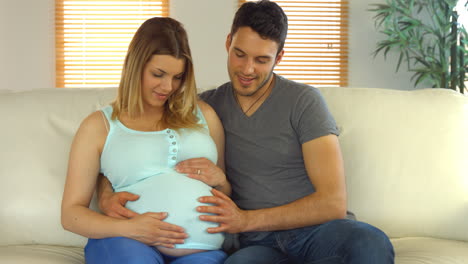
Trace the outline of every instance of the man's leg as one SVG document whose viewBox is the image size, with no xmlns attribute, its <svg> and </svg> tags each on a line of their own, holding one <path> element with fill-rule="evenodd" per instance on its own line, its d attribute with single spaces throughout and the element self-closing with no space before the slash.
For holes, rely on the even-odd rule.
<svg viewBox="0 0 468 264">
<path fill-rule="evenodd" d="M 112 237 L 114 238 L 96 239 L 89 239 L 85 249 L 85 259 L 87 264 L 110 264 L 114 263 L 131 264 L 164 264 L 162 256 L 155 248 L 147 245 L 138 241 L 122 237 Z"/>
<path fill-rule="evenodd" d="M 276 234 L 284 251 L 289 253 L 292 259 L 295 263 L 320 264 L 331 263 L 362 264 L 394 264 L 394 254 L 393 247 L 387 236 L 380 230 L 368 224 L 362 222 L 351 220 L 335 220 L 320 225 L 297 229 L 277 232 Z"/>
<path fill-rule="evenodd" d="M 267 246 L 253 245 L 255 246 L 248 246 L 237 251 L 230 256 L 228 258 L 225 262 L 225 264 L 284 264 L 288 263 L 288 259 L 286 255 L 282 253 L 278 250 Z"/>
</svg>

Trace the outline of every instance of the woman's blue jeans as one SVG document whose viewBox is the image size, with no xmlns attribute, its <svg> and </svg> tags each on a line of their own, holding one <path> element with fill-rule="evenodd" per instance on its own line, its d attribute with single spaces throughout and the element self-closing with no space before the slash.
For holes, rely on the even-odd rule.
<svg viewBox="0 0 468 264">
<path fill-rule="evenodd" d="M 335 220 L 319 225 L 308 227 L 282 231 L 271 232 L 267 236 L 260 239 L 248 239 L 248 236 L 240 235 L 240 241 L 241 249 L 237 251 L 226 260 L 225 264 L 289 264 L 293 263 L 308 264 L 394 264 L 394 254 L 393 247 L 387 236 L 380 230 L 366 223 L 345 219 L 347 220 Z"/>
<path fill-rule="evenodd" d="M 87 264 L 169 264 L 222 264 L 228 255 L 220 250 L 207 251 L 188 255 L 180 257 L 173 257 L 162 254 L 155 248 L 153 247 L 132 239 L 121 237 L 112 237 L 114 238 L 96 239 L 89 239 L 85 249 L 85 259 Z"/>
</svg>

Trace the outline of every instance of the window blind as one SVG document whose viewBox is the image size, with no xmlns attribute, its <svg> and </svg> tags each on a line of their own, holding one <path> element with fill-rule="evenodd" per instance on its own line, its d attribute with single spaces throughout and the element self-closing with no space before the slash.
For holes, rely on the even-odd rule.
<svg viewBox="0 0 468 264">
<path fill-rule="evenodd" d="M 285 43 L 285 54 L 279 65 L 275 68 L 275 72 L 289 79 L 319 87 L 320 86 L 341 86 L 343 87 L 348 85 L 348 13 L 349 5 L 348 0 L 329 0 L 325 1 L 291 0 L 273 0 L 280 6 L 281 6 L 288 17 L 289 26 L 287 39 Z M 247 1 L 239 0 L 239 5 Z"/>
<path fill-rule="evenodd" d="M 139 26 L 149 18 L 157 16 L 167 17 L 169 13 L 168 0 L 156 1 L 132 0 L 120 1 L 102 0 L 98 1 L 84 0 L 75 1 L 61 0 L 56 0 L 55 5 L 56 19 L 55 23 L 56 29 L 56 87 L 115 87 L 119 84 L 122 66 L 131 39 Z"/>
</svg>

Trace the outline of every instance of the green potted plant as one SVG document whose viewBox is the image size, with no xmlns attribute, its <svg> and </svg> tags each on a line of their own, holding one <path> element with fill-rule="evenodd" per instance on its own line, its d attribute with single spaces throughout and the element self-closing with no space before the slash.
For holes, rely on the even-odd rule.
<svg viewBox="0 0 468 264">
<path fill-rule="evenodd" d="M 375 24 L 380 33 L 384 34 L 385 38 L 377 43 L 374 56 L 383 53 L 385 58 L 390 50 L 400 53 L 396 68 L 397 72 L 400 68 L 401 64 L 405 63 L 409 71 L 414 72 L 412 79 L 415 87 L 421 83 L 427 83 L 433 87 L 448 88 L 464 93 L 466 88 L 464 83 L 468 81 L 467 75 L 468 61 L 468 41 L 466 28 L 458 22 L 458 15 L 455 9 L 458 0 L 386 0 L 386 4 L 371 4 L 369 11 L 375 12 Z"/>
</svg>

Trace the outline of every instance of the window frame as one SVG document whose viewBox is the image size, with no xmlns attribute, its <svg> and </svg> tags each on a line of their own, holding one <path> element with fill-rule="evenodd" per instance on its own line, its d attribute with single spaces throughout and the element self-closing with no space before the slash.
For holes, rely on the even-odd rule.
<svg viewBox="0 0 468 264">
<path fill-rule="evenodd" d="M 348 56 L 349 38 L 348 34 L 349 22 L 349 4 L 348 0 L 331 0 L 327 1 L 321 0 L 271 0 L 281 6 L 288 17 L 288 34 L 284 48 L 285 52 L 282 61 L 275 68 L 275 72 L 289 79 L 304 83 L 318 87 L 344 87 L 348 86 L 348 67 L 349 61 Z M 240 6 L 248 0 L 238 0 Z M 304 14 L 300 11 L 309 11 Z M 333 32 L 329 31 L 333 28 Z"/>
<path fill-rule="evenodd" d="M 146 0 L 101 0 L 97 1 L 83 0 L 55 0 L 55 42 L 56 70 L 55 86 L 59 88 L 72 87 L 114 87 L 118 85 L 120 79 L 121 71 L 128 45 L 136 30 L 146 19 L 156 16 L 169 16 L 169 0 L 150 1 Z"/>
</svg>

